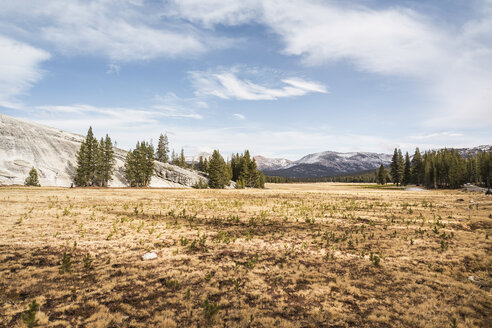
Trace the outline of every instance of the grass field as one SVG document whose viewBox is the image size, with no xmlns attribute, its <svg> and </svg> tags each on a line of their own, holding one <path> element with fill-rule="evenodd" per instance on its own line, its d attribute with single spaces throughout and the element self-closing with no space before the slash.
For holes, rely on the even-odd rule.
<svg viewBox="0 0 492 328">
<path fill-rule="evenodd" d="M 456 191 L 410 191 L 367 188 L 363 185 L 321 184 L 267 185 L 267 190 L 101 189 L 70 189 L 9 187 L 0 189 L 0 327 L 22 327 L 29 321 L 28 306 L 34 299 L 41 307 L 32 313 L 39 326 L 54 327 L 404 327 L 492 327 L 492 197 L 481 194 Z M 140 257 L 148 251 L 157 253 L 158 259 L 144 261 Z"/>
</svg>

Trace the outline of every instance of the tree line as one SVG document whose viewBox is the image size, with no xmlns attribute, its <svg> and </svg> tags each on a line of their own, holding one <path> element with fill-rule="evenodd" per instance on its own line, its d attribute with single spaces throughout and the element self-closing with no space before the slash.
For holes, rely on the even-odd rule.
<svg viewBox="0 0 492 328">
<path fill-rule="evenodd" d="M 422 185 L 428 188 L 458 188 L 466 183 L 471 183 L 488 188 L 492 188 L 492 148 L 484 152 L 480 152 L 475 155 L 464 157 L 455 149 L 445 149 L 426 151 L 422 155 L 417 147 L 411 160 L 407 151 L 404 158 L 400 149 L 395 149 L 390 166 L 389 176 L 384 167 L 380 167 L 376 174 L 378 183 L 383 184 L 390 181 L 398 186 L 411 184 Z"/>
<path fill-rule="evenodd" d="M 236 182 L 236 188 L 240 189 L 249 188 L 264 188 L 265 180 L 264 174 L 258 170 L 256 160 L 250 156 L 250 154 L 248 150 L 241 154 L 237 153 L 232 155 L 231 159 L 226 162 L 218 150 L 214 150 L 212 155 L 209 160 L 200 155 L 196 168 L 199 171 L 208 173 L 209 179 L 209 188 L 223 188 L 231 180 Z"/>
<path fill-rule="evenodd" d="M 305 178 L 285 177 L 277 176 L 266 176 L 264 180 L 268 183 L 306 183 L 329 182 L 357 183 L 376 183 L 377 181 L 373 170 L 368 170 L 350 174 L 346 174 L 330 176 L 321 177 Z"/>
<path fill-rule="evenodd" d="M 186 163 L 184 149 L 178 157 L 173 150 L 170 157 L 169 141 L 167 135 L 161 133 L 156 150 L 150 142 L 142 141 L 137 142 L 135 148 L 127 153 L 123 171 L 127 184 L 132 187 L 149 187 L 154 171 L 154 161 L 176 165 L 181 167 L 204 172 L 209 178 L 208 185 L 201 182 L 195 187 L 202 188 L 223 188 L 229 185 L 230 180 L 236 181 L 236 188 L 264 188 L 265 177 L 257 168 L 255 159 L 251 157 L 247 149 L 243 154 L 235 153 L 227 163 L 217 149 L 209 159 L 201 157 L 196 167 L 194 161 L 190 164 Z M 92 186 L 106 187 L 113 177 L 115 161 L 113 144 L 108 134 L 98 142 L 94 136 L 91 126 L 77 154 L 77 166 L 74 181 L 75 185 L 83 187 Z"/>
<path fill-rule="evenodd" d="M 475 155 L 464 157 L 455 149 L 446 149 L 427 151 L 422 154 L 418 147 L 411 158 L 407 151 L 404 157 L 400 149 L 395 149 L 390 166 L 386 167 L 381 163 L 379 169 L 342 175 L 314 178 L 295 178 L 272 176 L 266 176 L 266 182 L 271 183 L 329 182 L 349 182 L 386 184 L 391 183 L 404 186 L 412 184 L 429 188 L 458 188 L 467 182 L 488 188 L 492 188 L 492 150 L 480 152 Z"/>
<path fill-rule="evenodd" d="M 78 153 L 77 154 L 77 164 L 76 173 L 74 181 L 77 186 L 99 186 L 106 187 L 112 178 L 115 162 L 113 144 L 109 136 L 107 135 L 99 141 L 93 135 L 92 127 L 90 127 L 87 134 L 86 138 L 82 143 Z"/>
</svg>

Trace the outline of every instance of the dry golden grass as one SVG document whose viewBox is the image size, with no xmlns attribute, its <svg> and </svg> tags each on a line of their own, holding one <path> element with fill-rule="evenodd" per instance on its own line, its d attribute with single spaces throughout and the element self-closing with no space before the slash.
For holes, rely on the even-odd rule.
<svg viewBox="0 0 492 328">
<path fill-rule="evenodd" d="M 492 311 L 491 271 L 492 265 L 492 196 L 458 191 L 430 191 L 422 192 L 372 189 L 362 185 L 324 184 L 300 184 L 296 185 L 268 185 L 266 190 L 63 189 L 11 187 L 0 189 L 0 327 L 23 327 L 22 316 L 34 298 L 41 306 L 36 316 L 41 326 L 54 327 L 438 327 L 490 327 Z M 59 273 L 64 252 L 71 257 L 71 272 Z M 148 251 L 155 251 L 159 256 L 156 260 L 142 261 L 141 256 Z M 480 282 L 481 287 L 469 280 L 469 276 Z"/>
</svg>

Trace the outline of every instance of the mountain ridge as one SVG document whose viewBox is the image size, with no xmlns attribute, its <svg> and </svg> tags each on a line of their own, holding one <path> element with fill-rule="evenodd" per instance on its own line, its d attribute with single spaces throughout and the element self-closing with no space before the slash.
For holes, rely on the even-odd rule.
<svg viewBox="0 0 492 328">
<path fill-rule="evenodd" d="M 392 154 L 365 152 L 347 152 L 323 151 L 305 155 L 298 160 L 292 161 L 279 158 L 268 158 L 260 155 L 256 156 L 258 167 L 265 175 L 295 178 L 316 178 L 354 173 L 377 169 L 382 164 L 386 166 L 391 163 Z M 464 148 L 454 148 L 464 157 L 468 157 L 490 149 L 490 145 L 481 145 L 476 147 Z"/>
</svg>

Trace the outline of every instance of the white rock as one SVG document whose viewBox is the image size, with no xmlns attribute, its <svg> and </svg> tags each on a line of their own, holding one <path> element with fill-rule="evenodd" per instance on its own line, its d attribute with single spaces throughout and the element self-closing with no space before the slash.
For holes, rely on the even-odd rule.
<svg viewBox="0 0 492 328">
<path fill-rule="evenodd" d="M 157 254 L 153 252 L 148 252 L 150 253 L 145 253 L 142 257 L 143 260 L 151 260 L 157 258 Z"/>
<path fill-rule="evenodd" d="M 0 114 L 0 185 L 24 184 L 24 180 L 33 166 L 37 169 L 41 186 L 57 186 L 68 187 L 72 185 L 77 163 L 76 156 L 81 144 L 85 137 L 53 128 Z M 150 187 L 190 187 L 201 180 L 208 184 L 208 179 L 199 172 L 169 164 L 155 161 L 155 174 L 152 178 Z M 110 187 L 123 187 L 127 185 L 124 176 L 124 164 L 128 151 L 115 147 L 115 167 L 113 179 L 109 184 Z M 102 135 L 106 131 L 98 131 L 98 135 Z"/>
</svg>

